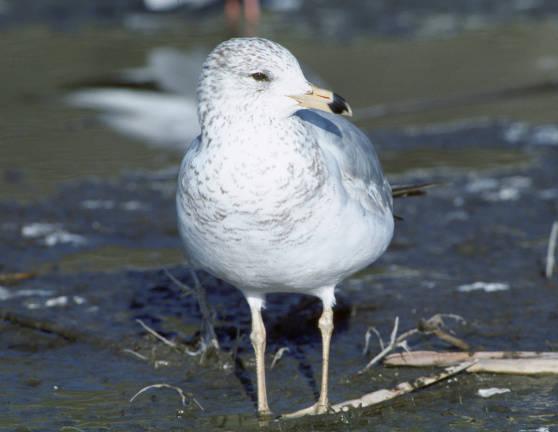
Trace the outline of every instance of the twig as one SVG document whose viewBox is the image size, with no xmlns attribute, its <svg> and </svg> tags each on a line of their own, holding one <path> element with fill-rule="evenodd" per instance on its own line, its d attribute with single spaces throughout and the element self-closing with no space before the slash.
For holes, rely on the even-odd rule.
<svg viewBox="0 0 558 432">
<path fill-rule="evenodd" d="M 388 355 L 392 351 L 399 347 L 405 349 L 407 352 L 408 348 L 406 343 L 406 339 L 420 331 L 417 329 L 412 329 L 404 333 L 399 336 L 397 336 L 399 325 L 399 317 L 396 317 L 388 345 L 383 348 L 380 353 L 375 356 L 365 367 L 358 372 L 358 374 L 362 374 L 373 366 L 378 363 Z"/>
<path fill-rule="evenodd" d="M 199 345 L 198 349 L 194 350 L 190 350 L 189 348 L 185 347 L 185 353 L 189 356 L 195 357 L 203 354 L 207 349 L 207 347 L 203 339 L 199 340 Z"/>
<path fill-rule="evenodd" d="M 466 321 L 458 315 L 452 314 L 437 314 L 427 320 L 422 319 L 417 327 L 419 331 L 427 334 L 429 333 L 433 334 L 442 340 L 464 351 L 468 351 L 470 348 L 469 344 L 462 340 L 444 331 L 442 328 L 444 325 L 443 317 L 450 318 L 462 322 Z"/>
<path fill-rule="evenodd" d="M 133 403 L 136 398 L 143 393 L 149 390 L 154 389 L 166 388 L 175 390 L 179 395 L 181 399 L 182 406 L 187 407 L 188 405 L 188 397 L 196 404 L 200 410 L 205 411 L 203 407 L 196 399 L 193 395 L 189 394 L 187 398 L 187 396 L 181 388 L 165 383 L 159 384 L 153 384 L 145 387 L 141 389 L 131 398 L 129 402 Z"/>
<path fill-rule="evenodd" d="M 384 359 L 384 364 L 388 366 L 402 366 L 421 367 L 446 366 L 465 361 L 475 360 L 478 362 L 467 371 L 472 373 L 479 372 L 528 375 L 537 374 L 558 374 L 558 353 L 554 352 L 482 352 L 466 353 L 423 351 L 414 351 L 416 352 L 391 354 Z"/>
<path fill-rule="evenodd" d="M 0 273 L 0 284 L 10 285 L 15 284 L 28 279 L 34 278 L 38 274 L 35 272 L 20 272 L 18 273 Z"/>
<path fill-rule="evenodd" d="M 380 361 L 387 355 L 396 348 L 396 339 L 399 323 L 399 317 L 395 318 L 394 326 L 391 333 L 390 341 L 387 346 L 382 349 L 380 353 L 375 356 L 359 373 L 362 373 L 367 370 Z"/>
<path fill-rule="evenodd" d="M 392 366 L 414 366 L 418 367 L 431 366 L 447 366 L 464 361 L 490 359 L 552 359 L 558 359 L 558 352 L 513 351 L 509 352 L 503 351 L 484 351 L 468 353 L 469 352 L 447 352 L 425 351 L 414 351 L 410 353 L 401 353 L 391 354 L 385 358 L 384 364 Z"/>
<path fill-rule="evenodd" d="M 409 330 L 397 336 L 399 322 L 399 318 L 396 317 L 389 344 L 385 347 L 379 332 L 373 327 L 369 328 L 365 336 L 365 346 L 362 354 L 367 353 L 369 341 L 371 331 L 376 333 L 380 342 L 381 348 L 381 352 L 378 354 L 362 369 L 357 374 L 361 374 L 384 359 L 389 354 L 396 349 L 399 348 L 409 351 L 407 340 L 412 336 L 419 333 L 428 334 L 433 334 L 442 340 L 462 350 L 469 350 L 469 345 L 464 341 L 442 330 L 444 323 L 443 318 L 450 318 L 462 322 L 466 322 L 461 316 L 453 314 L 436 314 L 427 320 L 421 319 L 418 324 L 417 328 Z"/>
<path fill-rule="evenodd" d="M 369 350 L 369 347 L 371 335 L 373 332 L 376 336 L 380 345 L 380 349 L 383 350 L 385 347 L 385 345 L 382 338 L 380 332 L 376 329 L 377 328 L 373 326 L 369 327 L 365 335 L 365 341 L 362 353 L 363 356 L 367 354 Z"/>
<path fill-rule="evenodd" d="M 122 352 L 127 353 L 128 353 L 141 360 L 148 361 L 148 358 L 145 356 L 137 352 L 130 349 L 123 349 Z"/>
<path fill-rule="evenodd" d="M 270 368 L 272 370 L 283 356 L 285 352 L 289 352 L 291 350 L 287 347 L 281 347 L 275 354 L 272 361 Z"/>
<path fill-rule="evenodd" d="M 551 278 L 553 274 L 555 263 L 555 254 L 558 235 L 558 221 L 555 221 L 552 226 L 551 232 L 550 234 L 547 252 L 546 261 L 545 275 L 547 279 Z"/>
<path fill-rule="evenodd" d="M 345 412 L 352 408 L 362 408 L 376 405 L 414 391 L 418 389 L 426 387 L 455 375 L 473 366 L 476 361 L 469 361 L 447 368 L 441 372 L 430 376 L 417 378 L 413 381 L 400 383 L 395 388 L 389 389 L 383 389 L 363 395 L 359 398 L 342 402 L 331 406 L 330 411 L 336 413 L 341 412 Z M 315 415 L 316 411 L 314 406 L 281 416 L 281 418 L 297 418 L 308 415 Z"/>
<path fill-rule="evenodd" d="M 188 286 L 179 280 L 173 275 L 168 271 L 169 270 L 165 268 L 163 269 L 165 273 L 171 280 L 173 282 L 182 289 L 187 296 L 193 294 L 193 289 Z"/>
<path fill-rule="evenodd" d="M 497 373 L 502 374 L 529 375 L 558 374 L 558 359 L 503 359 L 499 360 L 495 359 L 488 359 L 484 360 L 480 360 L 469 372 L 474 373 Z"/>
<path fill-rule="evenodd" d="M 164 269 L 167 276 L 184 291 L 186 295 L 195 295 L 202 317 L 201 337 L 198 349 L 194 350 L 185 349 L 186 354 L 190 356 L 200 356 L 200 363 L 204 363 L 207 353 L 212 350 L 219 351 L 220 349 L 219 343 L 214 330 L 214 312 L 207 302 L 207 297 L 205 289 L 199 280 L 196 271 L 191 268 L 191 274 L 194 281 L 194 289 L 180 281 L 166 269 Z"/>
<path fill-rule="evenodd" d="M 169 340 L 148 326 L 140 319 L 136 319 L 136 323 L 137 322 L 149 333 L 167 345 L 173 348 L 178 348 L 177 344 Z"/>
</svg>

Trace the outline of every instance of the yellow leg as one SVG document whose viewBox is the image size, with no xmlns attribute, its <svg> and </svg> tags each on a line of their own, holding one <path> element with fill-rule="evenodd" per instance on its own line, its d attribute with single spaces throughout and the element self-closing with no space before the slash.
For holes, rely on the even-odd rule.
<svg viewBox="0 0 558 432">
<path fill-rule="evenodd" d="M 329 409 L 328 390 L 329 357 L 331 336 L 333 331 L 333 309 L 329 306 L 324 306 L 323 312 L 319 320 L 319 326 L 322 337 L 322 347 L 323 351 L 322 356 L 322 376 L 320 396 L 316 406 L 316 412 L 320 414 L 325 412 Z"/>
<path fill-rule="evenodd" d="M 257 380 L 258 411 L 259 415 L 266 416 L 271 414 L 268 404 L 267 397 L 265 374 L 265 360 L 266 338 L 266 333 L 261 314 L 262 301 L 251 301 L 249 298 L 248 302 L 251 310 L 252 324 L 252 329 L 250 337 L 255 353 L 256 358 Z"/>
</svg>

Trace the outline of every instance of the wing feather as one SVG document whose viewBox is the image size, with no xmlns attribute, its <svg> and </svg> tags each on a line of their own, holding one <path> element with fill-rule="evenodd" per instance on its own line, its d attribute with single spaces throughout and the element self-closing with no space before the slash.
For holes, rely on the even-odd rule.
<svg viewBox="0 0 558 432">
<path fill-rule="evenodd" d="M 358 198 L 364 207 L 392 211 L 392 197 L 391 188 L 384 174 L 374 146 L 367 136 L 358 128 L 341 116 L 313 110 L 302 110 L 296 113 L 313 131 L 322 150 L 334 159 L 340 171 L 343 184 L 350 194 Z"/>
</svg>

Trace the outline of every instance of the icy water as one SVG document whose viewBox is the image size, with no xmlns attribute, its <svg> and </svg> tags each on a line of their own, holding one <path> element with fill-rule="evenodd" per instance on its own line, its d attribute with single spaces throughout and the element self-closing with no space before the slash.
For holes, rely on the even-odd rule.
<svg viewBox="0 0 558 432">
<path fill-rule="evenodd" d="M 558 377 L 521 377 L 466 374 L 375 408 L 296 421 L 272 421 L 264 426 L 255 419 L 255 372 L 249 340 L 249 313 L 241 294 L 207 275 L 200 275 L 217 313 L 216 327 L 226 358 L 201 360 L 169 348 L 147 335 L 135 320 L 140 319 L 182 346 L 194 347 L 199 335 L 200 315 L 195 300 L 174 283 L 164 269 L 188 285 L 193 282 L 181 254 L 174 212 L 174 183 L 180 152 L 119 134 L 100 121 L 96 112 L 70 106 L 63 101 L 73 85 L 143 65 L 152 50 L 165 45 L 187 52 L 207 50 L 227 36 L 214 21 L 210 31 L 196 26 L 144 33 L 113 26 L 87 26 L 62 33 L 37 24 L 3 29 L 0 39 L 0 151 L 0 274 L 33 273 L 24 280 L 0 279 L 0 314 L 18 318 L 0 322 L 0 430 L 36 431 L 259 430 L 307 431 L 558 430 Z M 387 338 L 396 315 L 400 317 L 402 330 L 414 327 L 419 319 L 441 312 L 462 315 L 468 323 L 451 329 L 478 350 L 558 350 L 558 283 L 541 276 L 550 226 L 558 217 L 558 93 L 548 93 L 359 121 L 376 143 L 391 183 L 440 182 L 428 196 L 397 201 L 396 212 L 401 217 L 392 246 L 380 261 L 347 281 L 339 291 L 332 351 L 331 399 L 337 403 L 432 371 L 377 367 L 362 375 L 355 374 L 371 356 L 362 356 L 365 331 L 373 324 Z M 264 19 L 261 33 L 288 46 L 316 75 L 357 107 L 468 94 L 553 80 L 558 72 L 558 23 L 548 20 L 491 25 L 449 36 L 392 38 L 364 34 L 349 41 L 320 40 L 305 32 L 286 34 Z M 312 404 L 319 390 L 320 344 L 317 323 L 321 307 L 310 298 L 274 294 L 264 316 L 268 329 L 268 364 L 279 347 L 291 349 L 267 375 L 272 409 L 278 414 Z M 152 390 L 128 402 L 140 388 L 157 382 L 178 386 L 200 403 L 183 406 L 177 393 L 168 389 Z M 458 287 L 480 281 L 504 284 L 505 290 L 461 292 Z M 452 349 L 431 337 L 412 339 L 411 349 Z M 478 388 L 505 387 L 512 391 L 485 400 L 477 395 Z M 65 336 L 29 328 L 30 321 L 56 324 Z"/>
</svg>

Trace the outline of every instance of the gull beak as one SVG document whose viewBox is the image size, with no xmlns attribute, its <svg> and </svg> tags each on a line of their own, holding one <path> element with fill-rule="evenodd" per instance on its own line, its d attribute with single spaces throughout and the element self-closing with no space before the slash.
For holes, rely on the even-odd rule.
<svg viewBox="0 0 558 432">
<path fill-rule="evenodd" d="M 345 99 L 331 91 L 319 88 L 315 86 L 311 85 L 311 89 L 308 93 L 301 95 L 289 96 L 296 100 L 301 107 L 308 108 L 312 108 L 341 115 L 352 116 L 352 111 L 349 105 L 345 100 Z"/>
</svg>

